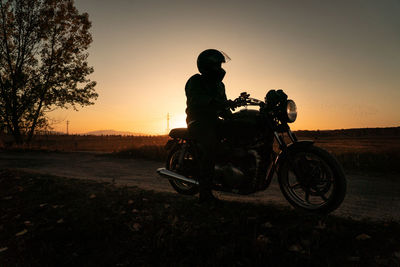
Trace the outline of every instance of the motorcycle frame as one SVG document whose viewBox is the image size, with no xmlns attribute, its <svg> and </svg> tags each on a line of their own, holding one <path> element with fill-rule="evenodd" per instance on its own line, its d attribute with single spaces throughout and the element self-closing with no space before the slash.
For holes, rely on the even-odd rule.
<svg viewBox="0 0 400 267">
<path fill-rule="evenodd" d="M 279 112 L 279 109 L 274 109 L 276 110 L 271 111 L 264 115 L 268 126 L 267 131 L 272 131 L 275 139 L 279 146 L 280 154 L 272 153 L 273 157 L 268 168 L 267 174 L 264 182 L 259 190 L 260 191 L 266 190 L 270 185 L 272 180 L 275 173 L 279 174 L 279 167 L 284 161 L 288 160 L 288 156 L 292 150 L 294 150 L 300 147 L 313 145 L 315 141 L 309 140 L 298 140 L 297 136 L 291 130 L 287 122 L 281 122 L 275 119 L 280 116 L 274 112 Z M 249 105 L 254 106 L 259 106 L 260 110 L 264 108 L 266 104 L 262 101 L 252 98 L 245 98 L 245 106 Z M 291 143 L 287 144 L 284 139 L 284 133 L 288 133 L 287 134 L 291 141 Z"/>
<path fill-rule="evenodd" d="M 284 161 L 288 160 L 288 156 L 292 150 L 302 147 L 313 145 L 315 141 L 309 140 L 298 140 L 297 136 L 291 130 L 287 122 L 280 122 L 276 120 L 277 116 L 274 112 L 268 112 L 270 113 L 264 114 L 267 125 L 267 131 L 272 131 L 275 139 L 279 146 L 280 151 L 279 154 L 273 153 L 273 157 L 268 168 L 267 173 L 265 179 L 260 188 L 256 189 L 256 191 L 261 191 L 265 190 L 269 187 L 275 173 L 279 174 L 279 167 Z M 195 146 L 193 140 L 181 138 L 175 138 L 168 141 L 165 147 L 167 151 L 174 149 L 178 145 L 182 145 L 182 152 L 179 158 L 179 164 L 182 164 L 183 158 L 189 146 Z M 246 101 L 245 106 L 250 105 L 254 106 L 258 106 L 262 109 L 265 105 L 265 103 L 259 100 L 251 98 L 248 98 Z M 291 143 L 287 144 L 284 139 L 284 134 L 286 133 L 291 141 Z"/>
</svg>

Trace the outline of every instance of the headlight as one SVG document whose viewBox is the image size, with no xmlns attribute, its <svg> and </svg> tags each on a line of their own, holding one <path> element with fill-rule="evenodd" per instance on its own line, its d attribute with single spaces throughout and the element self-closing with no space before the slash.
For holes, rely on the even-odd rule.
<svg viewBox="0 0 400 267">
<path fill-rule="evenodd" d="M 297 117 L 297 108 L 295 102 L 292 100 L 287 100 L 287 106 L 286 110 L 288 122 L 291 123 L 295 121 Z"/>
</svg>

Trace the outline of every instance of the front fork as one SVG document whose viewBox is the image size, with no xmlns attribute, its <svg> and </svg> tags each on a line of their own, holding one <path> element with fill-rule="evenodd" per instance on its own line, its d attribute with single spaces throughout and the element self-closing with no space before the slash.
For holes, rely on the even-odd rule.
<svg viewBox="0 0 400 267">
<path fill-rule="evenodd" d="M 266 179 L 264 183 L 263 184 L 261 189 L 264 190 L 269 187 L 270 184 L 272 180 L 274 173 L 278 171 L 279 165 L 281 160 L 282 154 L 286 154 L 288 152 L 286 152 L 288 147 L 285 142 L 284 139 L 283 135 L 279 135 L 278 131 L 274 130 L 274 136 L 278 143 L 281 153 L 278 154 L 274 151 L 272 151 L 272 155 L 273 155 L 270 162 L 270 166 L 268 168 Z M 290 128 L 286 124 L 286 131 L 289 137 L 292 142 L 289 146 L 290 146 L 297 143 L 298 141 L 297 136 L 292 132 Z"/>
<path fill-rule="evenodd" d="M 277 141 L 281 150 L 284 150 L 287 146 L 282 135 L 278 135 L 280 134 L 276 131 L 274 131 L 274 134 L 275 138 Z M 291 130 L 287 125 L 286 133 L 287 132 L 290 139 L 291 139 L 292 143 L 296 143 L 298 141 L 297 137 Z"/>
</svg>

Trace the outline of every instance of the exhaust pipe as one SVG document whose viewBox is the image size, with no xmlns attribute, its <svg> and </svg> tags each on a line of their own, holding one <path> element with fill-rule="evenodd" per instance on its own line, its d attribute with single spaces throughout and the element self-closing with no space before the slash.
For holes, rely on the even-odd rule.
<svg viewBox="0 0 400 267">
<path fill-rule="evenodd" d="M 194 184 L 195 185 L 199 185 L 199 182 L 195 180 L 184 176 L 174 172 L 166 169 L 167 168 L 159 168 L 158 167 L 157 172 L 161 177 L 178 180 L 188 183 Z"/>
</svg>

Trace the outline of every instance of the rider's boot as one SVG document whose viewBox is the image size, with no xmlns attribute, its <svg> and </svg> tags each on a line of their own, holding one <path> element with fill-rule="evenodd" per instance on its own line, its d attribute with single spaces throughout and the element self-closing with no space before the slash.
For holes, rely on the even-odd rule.
<svg viewBox="0 0 400 267">
<path fill-rule="evenodd" d="M 212 179 L 209 179 L 213 176 L 206 176 L 208 177 L 204 179 L 200 179 L 199 190 L 199 203 L 202 204 L 209 204 L 214 205 L 219 204 L 220 200 L 214 196 L 211 189 L 212 189 Z"/>
</svg>

